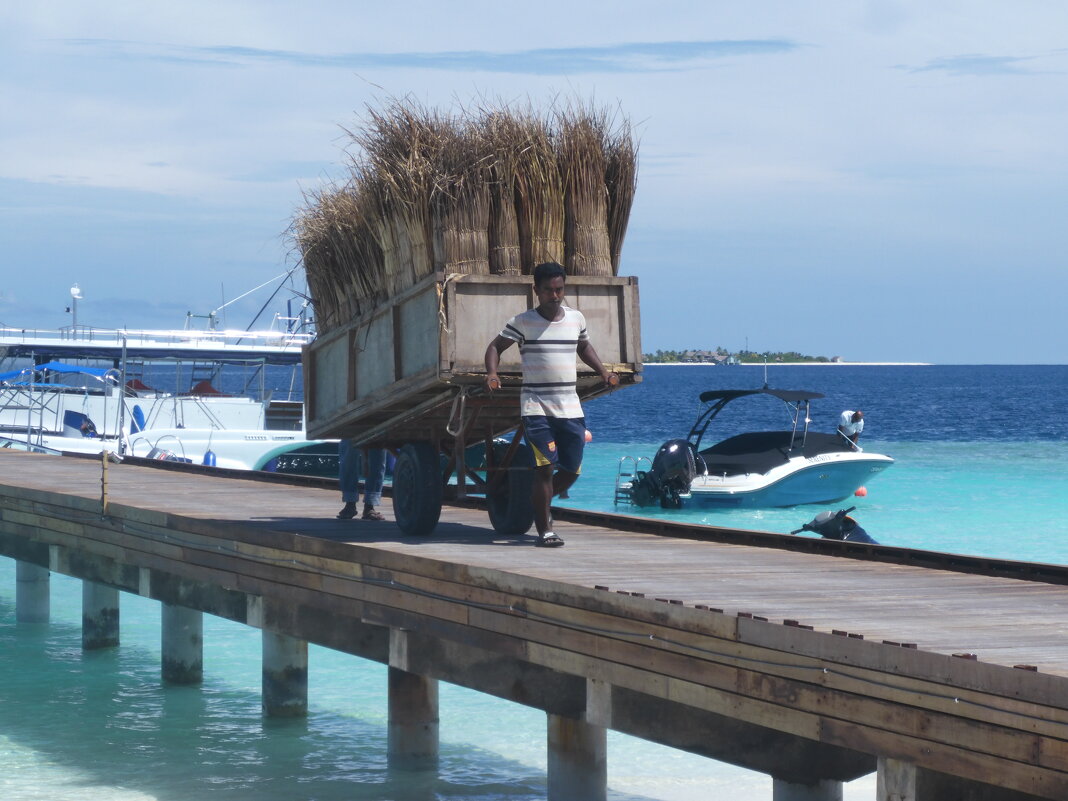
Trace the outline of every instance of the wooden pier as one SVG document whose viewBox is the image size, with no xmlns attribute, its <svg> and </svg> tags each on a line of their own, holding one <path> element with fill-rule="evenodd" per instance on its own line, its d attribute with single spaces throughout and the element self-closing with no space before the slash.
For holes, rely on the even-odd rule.
<svg viewBox="0 0 1068 801">
<path fill-rule="evenodd" d="M 878 771 L 878 801 L 1068 799 L 1068 569 L 793 538 L 782 535 L 648 524 L 601 515 L 598 525 L 559 511 L 555 529 L 568 543 L 563 549 L 534 549 L 532 536 L 504 539 L 491 530 L 481 509 L 447 505 L 432 538 L 405 538 L 392 523 L 335 520 L 339 494 L 328 482 L 284 483 L 104 462 L 0 451 L 0 554 L 18 560 L 17 614 L 20 620 L 47 619 L 49 571 L 84 580 L 83 646 L 110 647 L 119 642 L 119 591 L 136 593 L 162 602 L 163 678 L 194 683 L 201 678 L 200 614 L 206 612 L 263 629 L 264 710 L 268 715 L 306 714 L 308 642 L 389 664 L 390 759 L 433 767 L 437 752 L 437 680 L 451 682 L 547 711 L 549 800 L 605 798 L 605 731 L 614 729 L 771 775 L 777 801 L 841 798 L 841 783 Z"/>
</svg>

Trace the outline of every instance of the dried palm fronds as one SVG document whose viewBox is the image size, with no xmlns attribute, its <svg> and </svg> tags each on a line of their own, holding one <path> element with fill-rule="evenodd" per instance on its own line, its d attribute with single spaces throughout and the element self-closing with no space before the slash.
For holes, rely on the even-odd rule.
<svg viewBox="0 0 1068 801">
<path fill-rule="evenodd" d="M 470 126 L 457 123 L 451 129 L 442 131 L 436 174 L 436 181 L 431 201 L 433 218 L 434 267 L 446 272 L 477 273 L 490 273 L 489 260 L 490 194 L 487 180 L 486 159 L 480 146 L 482 142 Z"/>
<path fill-rule="evenodd" d="M 450 125 L 449 121 L 409 100 L 396 100 L 381 111 L 368 107 L 368 123 L 363 130 L 349 135 L 366 155 L 365 171 L 373 177 L 371 183 L 382 218 L 379 224 L 383 238 L 387 237 L 386 226 L 392 227 L 388 237 L 395 246 L 398 257 L 398 268 L 393 277 L 393 291 L 400 291 L 433 271 L 431 235 L 430 201 L 434 188 L 442 134 Z"/>
<path fill-rule="evenodd" d="M 608 195 L 607 224 L 610 242 L 613 275 L 619 275 L 622 248 L 637 187 L 637 147 L 633 139 L 629 123 L 624 119 L 613 135 L 608 138 L 605 149 L 606 165 L 605 181 Z"/>
<path fill-rule="evenodd" d="M 303 260 L 321 331 L 327 331 L 371 310 L 381 299 L 401 292 L 433 271 L 509 274 L 529 273 L 538 263 L 555 260 L 575 275 L 610 275 L 618 272 L 620 253 L 636 186 L 636 150 L 628 123 L 591 107 L 573 106 L 543 114 L 529 108 L 519 111 L 504 106 L 443 114 L 406 99 L 392 101 L 380 109 L 368 108 L 364 126 L 347 134 L 356 151 L 349 157 L 349 182 L 305 195 L 306 205 L 295 218 L 290 231 Z"/>
<path fill-rule="evenodd" d="M 569 275 L 613 275 L 608 226 L 608 191 L 606 185 L 606 164 L 605 145 L 608 137 L 609 121 L 607 114 L 590 108 L 571 108 L 558 113 L 557 157 L 563 182 L 566 219 L 565 234 L 566 268 Z"/>
<path fill-rule="evenodd" d="M 307 206 L 294 220 L 293 235 L 300 250 L 315 308 L 320 332 L 336 328 L 348 319 L 369 310 L 382 285 L 383 271 L 382 253 L 369 226 L 365 199 L 351 186 L 340 188 L 328 188 L 306 195 Z"/>
<path fill-rule="evenodd" d="M 490 197 L 490 211 L 488 236 L 490 273 L 516 276 L 522 272 L 522 262 L 519 227 L 516 205 L 516 178 L 518 161 L 526 140 L 514 117 L 503 111 L 485 110 L 477 124 L 477 130 L 488 159 L 487 169 Z"/>
<path fill-rule="evenodd" d="M 551 127 L 546 120 L 529 111 L 516 118 L 517 136 L 523 143 L 516 163 L 516 200 L 523 273 L 528 275 L 538 263 L 549 262 L 564 263 L 564 228 L 565 216 L 563 182 L 558 168 Z"/>
</svg>

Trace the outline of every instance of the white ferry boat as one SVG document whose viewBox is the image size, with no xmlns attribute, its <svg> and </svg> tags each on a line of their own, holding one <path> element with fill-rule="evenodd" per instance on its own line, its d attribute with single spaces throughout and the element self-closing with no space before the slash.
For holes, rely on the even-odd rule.
<svg viewBox="0 0 1068 801">
<path fill-rule="evenodd" d="M 314 337 L 310 334 L 273 331 L 121 330 L 74 326 L 56 330 L 0 328 L 0 438 L 64 452 L 95 453 L 102 451 L 248 470 L 275 470 L 289 456 L 308 449 L 329 453 L 335 444 L 305 439 L 302 403 L 298 394 L 301 347 Z M 287 369 L 292 371 L 287 392 L 277 388 Z"/>
</svg>

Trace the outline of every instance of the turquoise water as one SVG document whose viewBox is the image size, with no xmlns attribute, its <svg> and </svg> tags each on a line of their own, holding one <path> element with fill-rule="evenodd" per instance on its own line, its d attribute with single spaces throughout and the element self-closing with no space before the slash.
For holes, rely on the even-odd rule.
<svg viewBox="0 0 1068 801">
<path fill-rule="evenodd" d="M 81 582 L 58 575 L 52 576 L 52 622 L 48 625 L 14 624 L 14 561 L 0 560 L 0 794 L 2 801 L 285 800 L 539 799 L 545 796 L 545 714 L 452 686 L 441 684 L 441 770 L 436 777 L 391 773 L 386 766 L 385 667 L 313 646 L 309 656 L 309 717 L 299 721 L 265 721 L 260 714 L 260 635 L 256 630 L 205 615 L 205 682 L 196 688 L 160 685 L 159 605 L 137 596 L 121 596 L 122 647 L 83 654 L 80 645 Z M 948 551 L 1068 564 L 1068 423 L 1062 409 L 1068 368 L 824 368 L 787 368 L 771 384 L 827 392 L 827 409 L 814 410 L 814 426 L 830 428 L 838 408 L 864 407 L 868 421 L 863 447 L 892 455 L 898 463 L 872 482 L 853 515 L 879 542 Z M 761 383 L 757 368 L 679 368 L 650 368 L 644 384 L 589 405 L 587 419 L 595 437 L 568 505 L 610 511 L 617 459 L 624 454 L 651 456 L 664 439 L 686 435 L 699 390 Z M 637 799 L 769 801 L 772 783 L 766 777 L 609 732 L 609 797 L 617 801 Z M 816 506 L 777 510 L 647 513 L 708 524 L 788 532 L 828 507 Z M 848 801 L 874 797 L 874 776 L 846 785 Z"/>
<path fill-rule="evenodd" d="M 545 798 L 545 713 L 446 684 L 441 684 L 441 767 L 436 778 L 391 773 L 386 766 L 386 667 L 314 646 L 309 649 L 309 717 L 304 721 L 268 721 L 260 714 L 260 635 L 256 630 L 207 615 L 204 619 L 205 682 L 199 687 L 163 687 L 159 681 L 159 604 L 137 596 L 121 595 L 121 648 L 87 653 L 80 646 L 81 582 L 54 573 L 52 577 L 52 622 L 47 625 L 14 624 L 14 561 L 0 558 L 0 740 L 0 797 L 6 801 L 142 801 L 146 799 L 217 799 L 282 801 L 293 799 L 478 799 L 486 801 Z M 707 798 L 709 792 L 738 799 L 770 797 L 770 782 L 762 776 L 609 732 L 610 797 L 622 801 L 645 798 L 682 799 Z"/>
<path fill-rule="evenodd" d="M 787 533 L 798 528 L 822 510 L 857 506 L 852 515 L 879 543 L 963 554 L 1068 564 L 1068 442 L 892 443 L 871 440 L 863 442 L 867 450 L 891 455 L 897 462 L 865 487 L 869 494 L 833 505 L 802 506 L 780 509 L 724 510 L 662 510 L 657 507 L 638 509 L 613 503 L 613 491 L 620 455 L 654 455 L 660 443 L 629 444 L 591 443 L 583 466 L 583 476 L 560 506 L 655 517 L 682 522 Z"/>
</svg>

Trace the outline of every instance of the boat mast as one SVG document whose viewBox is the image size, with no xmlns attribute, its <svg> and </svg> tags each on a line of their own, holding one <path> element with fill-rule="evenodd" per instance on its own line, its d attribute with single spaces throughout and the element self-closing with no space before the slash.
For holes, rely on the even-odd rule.
<svg viewBox="0 0 1068 801">
<path fill-rule="evenodd" d="M 124 435 L 126 401 L 125 396 L 127 369 L 127 337 L 124 331 L 122 338 L 121 359 L 121 368 L 119 394 L 119 416 L 117 438 L 117 449 L 120 456 L 125 455 L 125 443 L 126 439 Z"/>
<path fill-rule="evenodd" d="M 32 418 L 34 381 L 36 370 L 36 360 L 32 351 L 30 355 L 33 366 L 29 372 L 29 393 L 27 407 L 27 446 L 31 446 L 32 428 Z M 42 418 L 42 427 L 43 425 L 43 416 Z"/>
</svg>

